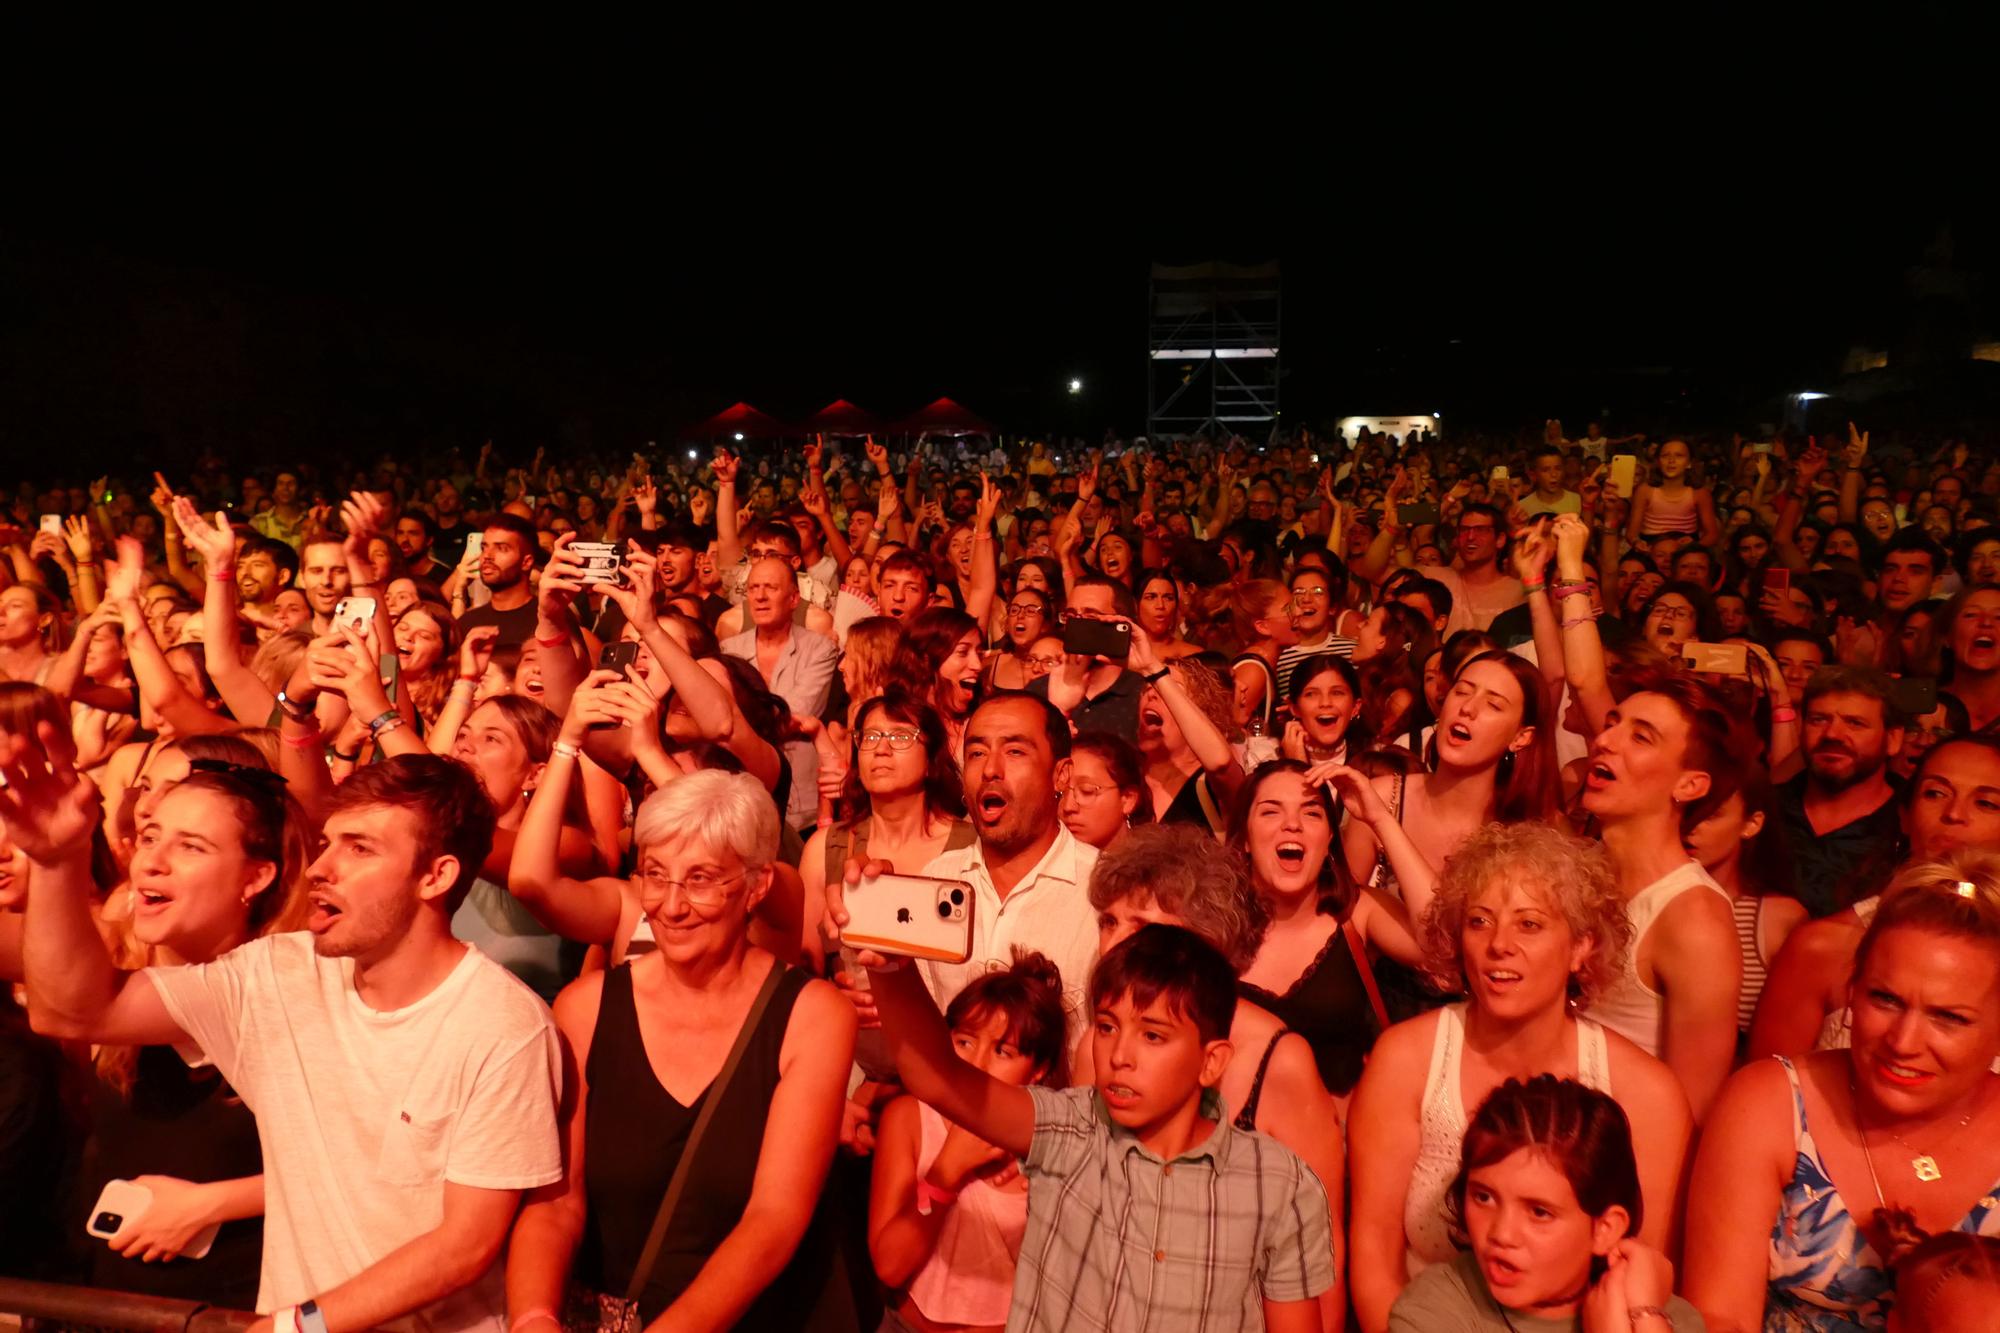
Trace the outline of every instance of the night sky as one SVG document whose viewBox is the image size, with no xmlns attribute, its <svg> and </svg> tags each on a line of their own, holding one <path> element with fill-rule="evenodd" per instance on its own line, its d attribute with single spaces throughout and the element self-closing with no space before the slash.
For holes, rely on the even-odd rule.
<svg viewBox="0 0 2000 1333">
<path fill-rule="evenodd" d="M 1029 77 L 995 50 L 982 69 L 846 79 L 818 65 L 748 71 L 745 51 L 713 44 L 607 64 L 619 33 L 481 47 L 450 31 L 403 33 L 389 57 L 320 40 L 305 58 L 242 61 L 185 35 L 173 58 L 63 86 L 65 114 L 16 136 L 13 207 L 0 216 L 0 458 L 40 473 L 50 457 L 184 459 L 205 446 L 272 460 L 312 449 L 644 444 L 743 397 L 783 417 L 843 396 L 890 417 L 946 393 L 1013 431 L 1143 429 L 1146 280 L 1151 260 L 1278 258 L 1285 270 L 1286 419 L 1320 422 L 1345 412 L 1429 410 L 1497 425 L 1610 408 L 1630 420 L 1685 402 L 1729 406 L 1829 379 L 1851 342 L 1894 342 L 1908 318 L 1905 272 L 1949 223 L 1960 267 L 1982 273 L 2000 256 L 1972 85 L 1949 68 L 1967 44 L 1920 12 L 1902 33 L 1856 33 L 1845 51 L 1779 41 L 1683 68 L 1670 36 L 1640 69 L 1629 52 L 1411 63 L 1407 36 L 1384 65 L 1187 81 L 1208 20 L 1178 18 L 1093 60 L 1072 52 Z M 1976 319 L 2000 334 L 1985 283 L 1976 284 Z"/>
</svg>

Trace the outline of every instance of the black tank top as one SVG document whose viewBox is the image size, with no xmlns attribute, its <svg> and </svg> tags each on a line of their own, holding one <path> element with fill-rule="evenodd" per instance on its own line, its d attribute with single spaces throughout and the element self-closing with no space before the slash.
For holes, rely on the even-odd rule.
<svg viewBox="0 0 2000 1333">
<path fill-rule="evenodd" d="M 1361 1075 L 1364 1059 L 1378 1033 L 1372 1006 L 1341 928 L 1333 931 L 1309 967 L 1282 996 L 1239 980 L 1239 994 L 1275 1014 L 1289 1030 L 1299 1033 L 1312 1048 L 1322 1080 L 1328 1091 L 1340 1096 L 1351 1092 Z"/>
<path fill-rule="evenodd" d="M 586 1231 L 576 1267 L 578 1279 L 601 1292 L 624 1295 L 682 1151 L 712 1087 L 684 1107 L 659 1083 L 646 1054 L 634 1002 L 630 962 L 606 973 L 586 1071 Z M 771 1100 L 779 1081 L 779 1057 L 794 1003 L 810 977 L 788 967 L 742 1057 L 742 1061 L 711 1123 L 639 1305 L 642 1319 L 652 1321 L 686 1289 L 742 1216 L 751 1194 Z M 738 1326 L 747 1329 L 795 1329 L 851 1333 L 859 1322 L 831 1239 L 824 1194 L 792 1260 L 743 1315 Z"/>
</svg>

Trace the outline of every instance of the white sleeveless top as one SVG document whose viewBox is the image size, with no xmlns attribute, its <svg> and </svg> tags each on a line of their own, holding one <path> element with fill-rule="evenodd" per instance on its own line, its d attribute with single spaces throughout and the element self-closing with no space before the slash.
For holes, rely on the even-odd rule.
<svg viewBox="0 0 2000 1333">
<path fill-rule="evenodd" d="M 1441 1007 L 1420 1112 L 1421 1140 L 1405 1200 L 1406 1264 L 1411 1278 L 1431 1264 L 1449 1261 L 1459 1252 L 1449 1237 L 1445 1197 L 1460 1168 L 1462 1143 L 1470 1118 L 1462 1100 L 1462 1066 L 1465 1002 Z M 1608 1046 L 1602 1026 L 1586 1018 L 1577 1019 L 1577 1080 L 1587 1087 L 1611 1095 Z"/>
<path fill-rule="evenodd" d="M 1660 1056 L 1665 997 L 1642 982 L 1635 963 L 1646 935 L 1663 910 L 1685 892 L 1702 887 L 1713 892 L 1730 905 L 1730 894 L 1712 879 L 1697 861 L 1691 860 L 1645 888 L 1627 902 L 1627 915 L 1632 927 L 1632 942 L 1619 977 L 1592 1005 L 1589 1016 L 1634 1042 L 1649 1054 Z"/>
<path fill-rule="evenodd" d="M 932 1256 L 908 1283 L 907 1292 L 920 1311 L 933 1322 L 955 1324 L 1005 1324 L 1009 1318 L 1016 1261 L 1028 1221 L 1027 1190 L 997 1188 L 983 1179 L 966 1184 L 942 1225 Z M 940 1113 L 920 1102 L 921 1136 L 917 1164 L 919 1178 L 928 1171 L 943 1145 L 949 1127 Z"/>
</svg>

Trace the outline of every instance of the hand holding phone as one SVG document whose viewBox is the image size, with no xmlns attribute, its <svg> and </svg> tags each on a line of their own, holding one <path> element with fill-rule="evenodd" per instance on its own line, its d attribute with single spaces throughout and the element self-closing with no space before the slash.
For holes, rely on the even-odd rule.
<svg viewBox="0 0 2000 1333">
<path fill-rule="evenodd" d="M 1063 641 L 1065 654 L 1099 658 L 1119 663 L 1129 660 L 1131 648 L 1131 627 L 1127 622 L 1101 620 L 1079 615 L 1063 624 Z"/>
<path fill-rule="evenodd" d="M 843 898 L 848 920 L 840 932 L 844 947 L 872 950 L 883 954 L 961 964 L 971 958 L 972 946 L 974 890 L 966 881 L 897 874 L 882 874 L 864 878 L 848 887 Z"/>
<path fill-rule="evenodd" d="M 333 626 L 347 626 L 364 635 L 375 620 L 377 606 L 376 599 L 368 596 L 350 596 L 341 599 L 336 606 L 333 618 Z"/>
</svg>

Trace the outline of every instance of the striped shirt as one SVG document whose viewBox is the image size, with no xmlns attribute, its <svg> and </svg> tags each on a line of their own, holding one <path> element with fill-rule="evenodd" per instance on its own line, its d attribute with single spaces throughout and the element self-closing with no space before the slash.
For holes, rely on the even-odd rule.
<svg viewBox="0 0 2000 1333">
<path fill-rule="evenodd" d="M 1314 1298 L 1333 1285 L 1329 1203 L 1319 1179 L 1289 1150 L 1261 1133 L 1234 1128 L 1213 1090 L 1202 1093 L 1201 1113 L 1215 1122 L 1207 1139 L 1165 1162 L 1114 1121 L 1093 1087 L 1054 1090 L 1031 1085 L 1035 1130 L 1023 1168 L 1030 1182 L 1028 1223 L 1018 1259 L 1008 1333 L 1240 1333 L 1264 1328 L 1263 1301 L 1290 1302 Z"/>
<path fill-rule="evenodd" d="M 1351 659 L 1356 644 L 1354 639 L 1330 634 L 1314 644 L 1295 644 L 1281 650 L 1276 663 L 1278 698 L 1281 704 L 1288 698 L 1291 678 L 1294 669 L 1307 658 L 1329 654 Z"/>
<path fill-rule="evenodd" d="M 1761 896 L 1746 894 L 1732 900 L 1732 910 L 1742 958 L 1742 982 L 1739 994 L 1739 1032 L 1747 1032 L 1751 1025 L 1757 1003 L 1768 977 L 1767 961 L 1764 957 L 1761 940 Z"/>
</svg>

